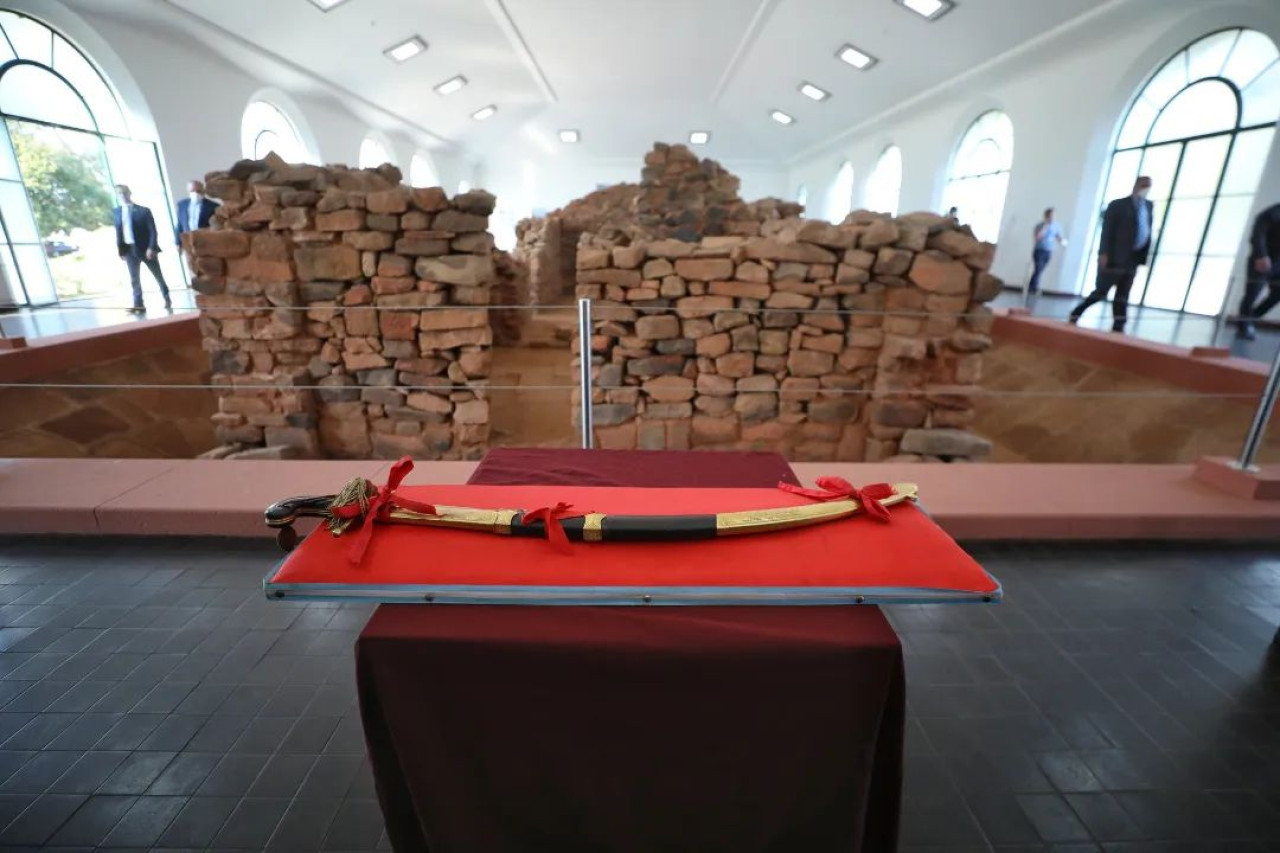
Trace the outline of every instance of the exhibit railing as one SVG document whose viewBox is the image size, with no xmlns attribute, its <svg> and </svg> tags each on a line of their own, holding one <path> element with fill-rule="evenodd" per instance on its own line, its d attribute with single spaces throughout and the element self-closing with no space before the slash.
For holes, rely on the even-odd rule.
<svg viewBox="0 0 1280 853">
<path fill-rule="evenodd" d="M 1280 352 L 1275 353 L 1266 382 L 1257 392 L 1195 390 L 1173 386 L 1134 388 L 1123 381 L 1110 388 L 1104 380 L 1069 388 L 1030 374 L 1023 383 L 1006 373 L 993 380 L 973 382 L 964 394 L 982 412 L 1001 411 L 1019 413 L 1018 422 L 1006 434 L 1044 433 L 1052 454 L 1017 446 L 1006 454 L 1006 437 L 984 433 L 984 418 L 968 429 L 995 441 L 994 461 L 1075 462 L 1097 461 L 1192 462 L 1182 446 L 1161 448 L 1159 436 L 1172 432 L 1193 433 L 1211 428 L 1214 436 L 1195 455 L 1232 455 L 1241 468 L 1280 459 L 1280 436 L 1267 443 L 1269 418 L 1280 392 Z M 491 408 L 492 445 L 512 444 L 592 447 L 598 434 L 596 412 L 601 391 L 640 390 L 637 384 L 602 385 L 593 381 L 592 360 L 576 358 L 571 339 L 590 340 L 600 327 L 593 319 L 593 302 L 584 298 L 575 305 L 521 305 L 410 307 L 364 305 L 359 308 L 380 312 L 447 310 L 468 307 L 516 318 L 515 324 L 527 332 L 532 318 L 550 319 L 542 348 L 560 353 L 541 357 L 554 363 L 554 369 L 530 368 L 524 343 L 494 350 L 505 354 L 495 372 L 485 379 L 394 385 L 401 392 L 470 393 L 493 402 L 505 395 L 508 405 Z M 226 384 L 203 377 L 195 382 L 157 376 L 113 380 L 110 369 L 91 370 L 89 363 L 76 375 L 46 375 L 0 383 L 0 457 L 58 454 L 33 450 L 32 433 L 40 430 L 31 393 L 58 393 L 83 407 L 112 394 L 217 395 L 226 391 Z M 707 317 L 719 310 L 749 315 L 786 313 L 918 318 L 941 316 L 963 320 L 969 316 L 922 311 L 759 308 L 710 309 L 631 305 L 639 316 Z M 864 401 L 885 397 L 884 388 L 822 387 L 817 391 L 751 386 L 750 394 L 814 394 L 824 398 L 854 397 Z M 1128 441 L 1151 444 L 1125 458 L 1105 459 L 1071 448 L 1119 441 L 1117 430 L 1128 430 Z M 63 305 L 40 311 L 87 312 L 124 318 L 127 306 Z M 1217 406 L 1230 414 L 1212 425 L 1179 424 L 1177 413 L 1202 414 Z M 314 310 L 306 305 L 227 308 L 238 313 Z M 894 400 L 926 395 L 926 388 L 892 388 Z M 290 385 L 290 390 L 326 392 L 334 390 L 317 382 Z M 11 315 L 0 319 L 0 332 L 13 332 Z M 65 407 L 56 412 L 63 425 L 76 414 Z M 1116 431 L 1101 431 L 1097 424 L 1115 419 Z M 1145 322 L 1178 322 L 1178 316 L 1162 318 L 1147 316 Z M 1078 423 L 1085 434 L 1077 436 L 1066 422 Z M 223 308 L 200 309 L 214 318 Z M 524 429 L 528 421 L 539 421 L 540 429 Z M 263 390 L 279 390 L 279 386 L 263 384 Z M 89 450 L 64 455 L 95 455 Z M 89 420 L 80 433 L 93 428 Z M 783 407 L 774 406 L 774 419 Z"/>
</svg>

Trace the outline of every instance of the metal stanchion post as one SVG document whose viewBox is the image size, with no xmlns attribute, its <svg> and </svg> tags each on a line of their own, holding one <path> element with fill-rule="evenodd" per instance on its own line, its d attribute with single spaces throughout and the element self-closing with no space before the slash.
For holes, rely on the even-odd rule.
<svg viewBox="0 0 1280 853">
<path fill-rule="evenodd" d="M 1265 435 L 1269 419 L 1280 391 L 1280 350 L 1277 350 L 1268 379 L 1264 387 L 1254 419 L 1247 434 L 1237 465 L 1242 471 L 1251 469 L 1258 450 Z"/>
<path fill-rule="evenodd" d="M 581 443 L 584 450 L 593 448 L 592 383 L 592 337 L 591 300 L 584 298 L 578 300 L 580 383 L 580 407 Z"/>
</svg>

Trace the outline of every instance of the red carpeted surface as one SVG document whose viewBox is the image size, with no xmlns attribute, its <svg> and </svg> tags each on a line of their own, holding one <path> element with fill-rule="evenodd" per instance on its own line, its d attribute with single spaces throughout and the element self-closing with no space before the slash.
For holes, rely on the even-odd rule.
<svg viewBox="0 0 1280 853">
<path fill-rule="evenodd" d="M 901 647 L 879 609 L 868 607 L 784 608 L 439 607 L 386 604 L 374 614 L 356 646 L 361 715 L 389 836 L 397 851 L 724 851 L 803 850 L 892 851 L 897 838 L 905 703 Z M 753 454 L 681 454 L 682 466 L 652 466 L 652 454 L 607 454 L 591 475 L 600 485 L 773 486 L 786 465 L 782 458 Z M 487 482 L 518 465 L 538 468 L 519 475 L 548 483 L 591 462 L 579 452 L 538 451 L 541 460 L 496 449 L 472 482 Z"/>
</svg>

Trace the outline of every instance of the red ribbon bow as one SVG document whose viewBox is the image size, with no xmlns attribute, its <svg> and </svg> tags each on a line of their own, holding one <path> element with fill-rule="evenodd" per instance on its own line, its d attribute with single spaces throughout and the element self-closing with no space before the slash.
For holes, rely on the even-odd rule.
<svg viewBox="0 0 1280 853">
<path fill-rule="evenodd" d="M 560 521 L 564 518 L 580 517 L 586 514 L 581 512 L 570 512 L 573 505 L 559 502 L 553 506 L 537 508 L 523 513 L 523 523 L 542 522 L 546 529 L 548 541 L 558 550 L 567 554 L 572 554 L 572 549 L 567 536 Z"/>
<path fill-rule="evenodd" d="M 393 507 L 401 508 L 430 515 L 438 515 L 435 506 L 401 497 L 396 494 L 396 490 L 413 468 L 413 460 L 408 456 L 404 456 L 391 467 L 386 484 L 378 489 L 375 495 L 369 499 L 367 509 L 363 510 L 359 502 L 333 507 L 330 512 L 337 517 L 347 519 L 361 519 L 359 531 L 349 550 L 349 558 L 352 564 L 360 564 L 372 538 L 375 522 L 387 518 Z"/>
<path fill-rule="evenodd" d="M 778 489 L 824 502 L 848 499 L 856 500 L 869 516 L 879 521 L 886 523 L 890 521 L 890 513 L 879 501 L 896 494 L 891 485 L 884 483 L 872 484 L 859 489 L 840 477 L 820 477 L 816 482 L 818 489 L 809 489 L 782 482 L 778 483 Z"/>
</svg>

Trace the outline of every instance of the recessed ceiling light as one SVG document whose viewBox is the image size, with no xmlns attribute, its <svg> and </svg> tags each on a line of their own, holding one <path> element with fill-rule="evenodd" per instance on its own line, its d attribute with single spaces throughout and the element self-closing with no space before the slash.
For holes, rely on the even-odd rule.
<svg viewBox="0 0 1280 853">
<path fill-rule="evenodd" d="M 458 75 L 434 87 L 434 89 L 439 95 L 444 96 L 454 93 L 466 86 L 468 81 L 465 77 Z"/>
<path fill-rule="evenodd" d="M 475 120 L 482 121 L 492 117 L 497 111 L 497 107 L 493 105 L 489 105 L 480 109 L 473 113 L 471 117 Z"/>
<path fill-rule="evenodd" d="M 837 54 L 837 58 L 855 68 L 861 70 L 865 70 L 876 64 L 877 60 L 870 55 L 850 45 L 844 45 Z"/>
<path fill-rule="evenodd" d="M 799 89 L 802 94 L 815 101 L 821 102 L 830 97 L 830 93 L 810 83 L 805 82 L 800 85 Z"/>
<path fill-rule="evenodd" d="M 794 118 L 788 114 L 779 110 L 774 110 L 769 114 L 773 120 L 784 125 L 789 125 L 794 122 Z"/>
<path fill-rule="evenodd" d="M 952 0 L 896 0 L 899 4 L 931 21 L 936 20 L 954 8 L 955 4 Z"/>
<path fill-rule="evenodd" d="M 708 143 L 710 138 L 710 132 L 704 131 L 695 131 L 690 133 L 689 142 L 694 145 L 704 145 Z"/>
<path fill-rule="evenodd" d="M 322 11 L 327 12 L 348 1 L 346 0 L 309 0 L 312 4 Z"/>
<path fill-rule="evenodd" d="M 397 62 L 404 62 L 422 53 L 427 49 L 427 44 L 419 37 L 415 36 L 385 50 L 384 54 L 389 58 Z"/>
<path fill-rule="evenodd" d="M 562 142 L 567 143 L 578 143 L 580 140 L 580 135 L 579 131 L 572 129 L 559 130 L 559 137 Z"/>
</svg>

